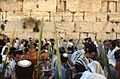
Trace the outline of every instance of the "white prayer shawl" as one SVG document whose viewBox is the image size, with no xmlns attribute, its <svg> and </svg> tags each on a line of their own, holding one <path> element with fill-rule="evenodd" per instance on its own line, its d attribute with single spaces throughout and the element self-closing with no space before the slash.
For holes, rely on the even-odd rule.
<svg viewBox="0 0 120 79">
<path fill-rule="evenodd" d="M 14 43 L 14 48 L 18 49 L 19 45 L 16 43 Z"/>
<path fill-rule="evenodd" d="M 100 74 L 94 73 L 88 72 L 90 71 L 86 71 L 81 75 L 83 76 L 79 79 L 108 79 L 106 77 Z"/>
<path fill-rule="evenodd" d="M 81 57 L 84 53 L 84 50 L 79 50 L 77 51 L 76 51 L 72 54 L 71 59 L 71 60 L 73 63 L 74 65 L 78 59 L 79 57 L 80 59 L 80 55 Z"/>
<path fill-rule="evenodd" d="M 2 54 L 2 61 L 5 61 L 6 59 L 6 55 L 4 55 L 4 52 L 7 47 L 8 46 L 4 46 L 2 49 L 1 56 Z"/>
<path fill-rule="evenodd" d="M 19 49 L 19 50 L 23 50 L 24 49 L 24 45 L 22 44 L 20 44 Z"/>
<path fill-rule="evenodd" d="M 3 55 L 5 50 L 7 47 L 8 46 L 4 46 L 2 49 L 1 55 Z"/>
<path fill-rule="evenodd" d="M 55 54 L 53 57 L 52 66 L 54 70 L 55 68 L 55 67 L 57 60 L 57 56 Z"/>
<path fill-rule="evenodd" d="M 9 61 L 9 63 L 8 70 L 7 68 L 4 75 L 5 77 L 9 77 L 11 75 L 12 77 L 13 73 L 12 72 L 14 71 L 15 67 L 16 64 L 14 60 L 13 60 Z M 1 64 L 0 65 L 0 71 L 2 71 L 3 67 L 3 63 Z M 11 78 L 14 79 L 16 78 Z"/>
<path fill-rule="evenodd" d="M 94 43 L 98 49 L 98 46 L 97 41 L 94 41 Z"/>
<path fill-rule="evenodd" d="M 110 49 L 107 54 L 107 55 L 109 63 L 110 64 L 114 66 L 114 68 L 116 64 L 116 60 L 114 55 L 115 51 L 119 49 L 117 46 L 116 48 L 115 48 L 111 51 Z"/>
<path fill-rule="evenodd" d="M 79 59 L 78 57 L 78 61 L 77 59 L 76 63 L 80 63 L 81 64 L 87 69 L 88 69 L 87 65 L 94 60 L 86 58 L 84 55 L 81 55 Z"/>
<path fill-rule="evenodd" d="M 90 72 L 99 74 L 104 75 L 104 71 L 103 71 L 101 66 L 99 62 L 95 61 L 92 61 L 92 62 L 88 64 L 88 71 L 90 71 Z"/>
</svg>

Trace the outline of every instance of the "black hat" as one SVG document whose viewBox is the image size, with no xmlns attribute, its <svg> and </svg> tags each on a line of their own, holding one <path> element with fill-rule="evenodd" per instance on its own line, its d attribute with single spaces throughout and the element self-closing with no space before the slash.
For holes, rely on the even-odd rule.
<svg viewBox="0 0 120 79">
<path fill-rule="evenodd" d="M 96 52 L 97 51 L 96 46 L 96 45 L 92 43 L 89 43 L 85 44 L 85 52 Z"/>
<path fill-rule="evenodd" d="M 116 60 L 120 59 L 120 49 L 117 49 L 119 50 L 115 51 L 114 55 Z"/>
</svg>

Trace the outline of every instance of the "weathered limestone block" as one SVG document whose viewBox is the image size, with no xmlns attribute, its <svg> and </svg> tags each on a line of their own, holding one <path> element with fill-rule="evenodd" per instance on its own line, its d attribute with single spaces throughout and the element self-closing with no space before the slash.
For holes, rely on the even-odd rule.
<svg viewBox="0 0 120 79">
<path fill-rule="evenodd" d="M 65 36 L 65 39 L 74 39 L 72 38 L 76 39 L 79 39 L 79 33 L 77 33 L 67 32 Z"/>
<path fill-rule="evenodd" d="M 72 21 L 72 13 L 70 12 L 63 12 L 63 20 L 66 21 Z"/>
<path fill-rule="evenodd" d="M 117 21 L 120 22 L 120 14 L 116 13 L 118 14 L 115 13 L 113 14 L 109 14 L 110 19 L 109 20 L 113 22 Z"/>
<path fill-rule="evenodd" d="M 117 6 L 119 6 L 117 2 L 117 0 L 113 0 L 115 1 L 110 1 L 109 4 L 109 11 L 113 13 L 117 12 Z"/>
<path fill-rule="evenodd" d="M 76 22 L 76 29 L 77 27 L 76 31 L 79 32 L 93 32 L 94 23 L 92 22 Z"/>
<path fill-rule="evenodd" d="M 108 3 L 106 1 L 102 1 L 101 4 L 101 11 L 103 12 L 107 12 Z"/>
<path fill-rule="evenodd" d="M 95 22 L 96 20 L 96 13 L 92 12 L 85 12 L 85 21 L 90 21 Z"/>
<path fill-rule="evenodd" d="M 114 23 L 108 22 L 108 23 L 105 29 L 107 32 L 112 32 L 112 30 L 113 28 L 115 32 L 116 28 L 116 24 Z"/>
<path fill-rule="evenodd" d="M 37 11 L 36 7 L 36 3 L 34 2 L 23 2 L 23 10 L 26 12 L 33 11 Z"/>
<path fill-rule="evenodd" d="M 99 12 L 101 8 L 101 0 L 93 0 L 91 1 L 92 3 L 92 8 L 94 12 Z"/>
<path fill-rule="evenodd" d="M 0 6 L 3 12 L 4 11 L 12 11 L 14 9 L 11 9 L 15 6 L 14 2 L 12 6 L 9 2 L 9 5 L 8 3 L 4 1 L 5 2 L 1 2 Z"/>
<path fill-rule="evenodd" d="M 117 29 L 116 32 L 120 32 L 120 23 L 119 23 L 116 28 Z"/>
<path fill-rule="evenodd" d="M 60 21 L 58 22 L 62 21 L 63 13 L 61 12 L 54 12 L 53 14 L 52 12 L 52 17 L 55 18 L 55 21 Z M 52 20 L 53 22 L 53 19 Z"/>
<path fill-rule="evenodd" d="M 120 6 L 117 6 L 117 12 L 120 13 Z M 120 0 L 118 0 L 118 5 L 120 5 Z"/>
<path fill-rule="evenodd" d="M 91 0 L 81 0 L 79 1 L 78 2 L 78 7 L 79 11 L 93 11 L 92 2 Z"/>
<path fill-rule="evenodd" d="M 107 21 L 107 14 L 103 12 L 97 12 L 96 19 L 97 22 Z"/>
<path fill-rule="evenodd" d="M 49 0 L 47 1 L 40 1 L 37 3 L 39 6 L 38 11 L 50 11 L 55 12 L 56 10 L 56 0 Z"/>
<path fill-rule="evenodd" d="M 56 23 L 58 28 L 58 29 L 63 30 L 67 32 L 73 32 L 75 30 L 74 26 L 74 22 L 58 22 Z"/>
<path fill-rule="evenodd" d="M 31 17 L 38 19 L 36 20 L 41 20 L 42 18 L 43 17 L 44 17 L 44 21 L 48 21 L 49 19 L 49 13 L 47 12 L 31 12 Z"/>
<path fill-rule="evenodd" d="M 78 11 L 79 7 L 78 8 L 79 2 L 79 0 L 68 0 L 67 3 L 67 10 L 70 11 Z"/>
<path fill-rule="evenodd" d="M 49 39 L 50 38 L 54 38 L 55 37 L 53 32 L 43 32 L 43 38 Z"/>
<path fill-rule="evenodd" d="M 83 18 L 84 16 L 82 12 L 76 12 L 74 16 L 74 21 L 83 21 Z"/>
<path fill-rule="evenodd" d="M 94 22 L 93 32 L 97 33 L 102 32 L 106 32 L 106 27 L 108 23 L 106 22 Z"/>
<path fill-rule="evenodd" d="M 23 29 L 22 26 L 23 25 L 21 21 L 20 20 L 15 18 L 14 21 L 10 21 L 6 24 L 4 25 L 6 26 L 5 31 L 9 31 L 13 31 L 13 28 L 15 28 L 15 26 L 18 31 Z M 11 29 L 12 30 L 10 30 L 10 29 Z"/>
<path fill-rule="evenodd" d="M 42 28 L 44 28 L 43 31 L 46 32 L 54 32 L 54 22 L 45 22 L 45 26 Z"/>
</svg>

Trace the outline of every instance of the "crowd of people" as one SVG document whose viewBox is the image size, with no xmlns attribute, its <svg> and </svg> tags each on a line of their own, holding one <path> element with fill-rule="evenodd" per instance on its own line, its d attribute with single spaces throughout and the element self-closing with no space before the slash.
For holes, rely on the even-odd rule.
<svg viewBox="0 0 120 79">
<path fill-rule="evenodd" d="M 104 42 L 95 40 L 94 42 L 89 36 L 89 38 L 85 38 L 82 42 L 82 43 L 77 42 L 72 39 L 68 40 L 62 40 L 61 44 L 59 48 L 60 58 L 61 63 L 61 67 L 62 79 L 112 79 L 119 79 L 120 77 L 120 41 L 119 39 L 113 40 L 105 40 Z M 0 42 L 0 76 L 4 76 L 7 79 L 53 79 L 59 79 L 58 60 L 57 53 L 54 39 L 48 39 L 50 40 L 44 39 L 42 39 L 41 44 L 41 50 L 39 48 L 39 40 L 37 39 L 29 38 L 28 40 L 24 39 L 21 39 L 17 38 L 13 39 L 11 46 L 10 43 L 10 39 L 8 38 L 6 39 L 1 39 Z M 104 62 L 105 60 L 105 56 L 108 61 L 108 66 L 110 70 L 110 73 L 109 72 Z M 7 62 L 9 63 L 5 70 L 5 62 Z M 83 46 L 82 48 L 78 48 L 79 46 Z M 111 78 L 110 75 L 108 74 L 111 74 Z M 10 45 L 10 50 L 9 48 Z M 39 74 L 38 72 L 39 70 Z"/>
</svg>

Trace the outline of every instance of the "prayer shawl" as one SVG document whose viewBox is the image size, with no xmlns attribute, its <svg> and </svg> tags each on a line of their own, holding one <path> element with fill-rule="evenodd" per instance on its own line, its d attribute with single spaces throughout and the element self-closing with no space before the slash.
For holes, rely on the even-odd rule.
<svg viewBox="0 0 120 79">
<path fill-rule="evenodd" d="M 2 54 L 2 61 L 5 61 L 6 59 L 6 55 L 4 55 L 5 50 L 7 47 L 8 46 L 4 46 L 2 49 L 1 56 Z"/>
<path fill-rule="evenodd" d="M 86 66 L 93 60 L 91 59 L 87 59 L 83 54 L 81 57 L 80 55 L 80 59 L 79 57 L 75 64 L 74 67 L 75 65 L 75 79 L 79 79 L 82 75 L 83 72 L 87 70 L 88 67 Z"/>
<path fill-rule="evenodd" d="M 99 62 L 95 61 L 92 61 L 92 62 L 88 64 L 88 71 L 92 72 L 93 73 L 97 73 L 103 75 L 104 75 L 104 71 L 103 71 L 101 66 Z"/>
<path fill-rule="evenodd" d="M 88 71 L 86 71 L 81 75 L 83 76 L 79 79 L 108 79 L 102 75 L 96 73 L 92 73 Z"/>
<path fill-rule="evenodd" d="M 87 66 L 91 61 L 92 63 L 92 59 L 88 59 L 83 55 L 81 55 L 79 59 L 78 57 L 78 60 L 75 62 L 80 64 L 83 65 L 87 70 L 88 67 Z"/>
<path fill-rule="evenodd" d="M 71 60 L 73 63 L 74 65 L 78 59 L 79 57 L 80 59 L 80 55 L 81 57 L 84 53 L 84 50 L 79 50 L 77 51 L 76 51 L 72 54 L 71 59 Z"/>
</svg>

